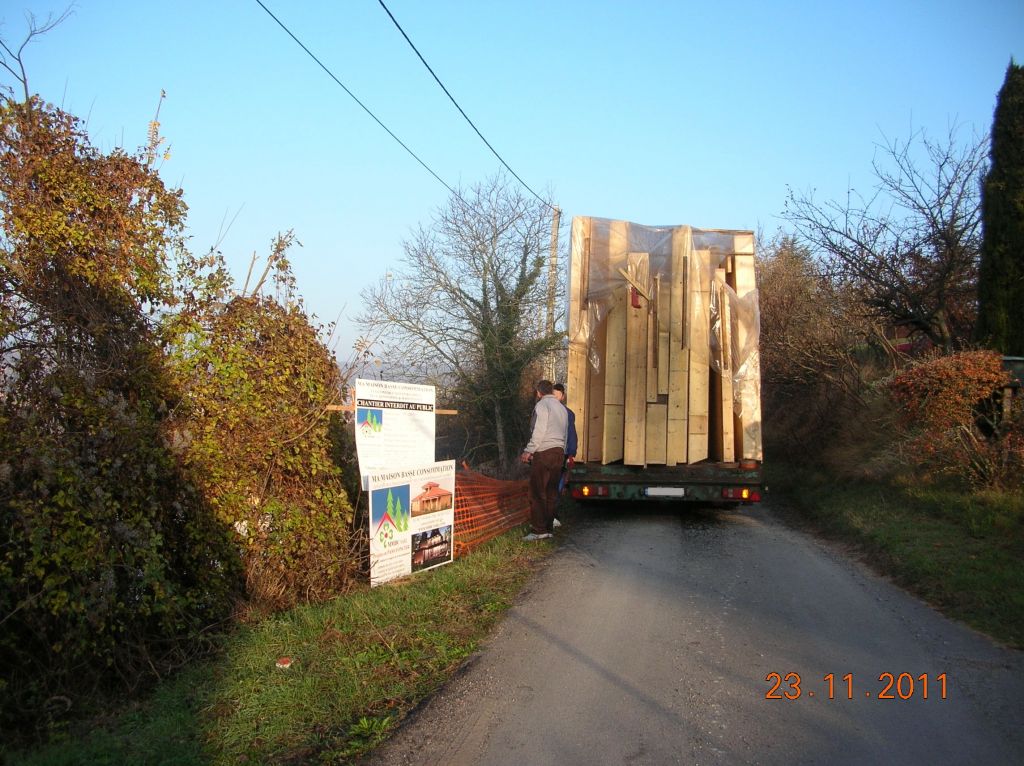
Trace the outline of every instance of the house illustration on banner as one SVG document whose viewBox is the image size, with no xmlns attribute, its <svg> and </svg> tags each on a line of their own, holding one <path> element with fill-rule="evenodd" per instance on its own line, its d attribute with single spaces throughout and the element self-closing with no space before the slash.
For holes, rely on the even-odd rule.
<svg viewBox="0 0 1024 766">
<path fill-rule="evenodd" d="M 398 532 L 398 526 L 393 520 L 389 512 L 385 511 L 378 525 L 375 535 L 381 543 L 386 542 L 395 538 Z"/>
<path fill-rule="evenodd" d="M 357 412 L 357 426 L 364 436 L 369 436 L 382 430 L 383 415 L 383 411 L 379 409 L 369 409 L 359 408 Z"/>
<path fill-rule="evenodd" d="M 423 493 L 411 499 L 411 512 L 413 517 L 425 514 L 450 509 L 453 504 L 453 494 L 435 482 L 429 482 L 423 485 Z"/>
</svg>

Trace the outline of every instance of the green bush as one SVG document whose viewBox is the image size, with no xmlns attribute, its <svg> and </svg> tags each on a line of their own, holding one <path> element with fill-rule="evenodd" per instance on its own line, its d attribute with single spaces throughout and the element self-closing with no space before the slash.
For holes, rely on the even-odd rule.
<svg viewBox="0 0 1024 766">
<path fill-rule="evenodd" d="M 249 296 L 234 296 L 220 256 L 192 257 L 183 246 L 184 206 L 180 191 L 166 189 L 145 154 L 102 153 L 91 146 L 77 119 L 36 99 L 18 104 L 0 94 L 0 657 L 0 732 L 5 742 L 83 712 L 105 695 L 128 693 L 205 649 L 213 628 L 230 617 L 245 586 L 253 603 L 274 608 L 330 597 L 349 584 L 356 557 L 349 549 L 351 512 L 328 436 L 327 405 L 336 401 L 341 384 L 336 363 L 294 295 L 294 281 L 285 255 L 291 235 L 279 239 L 267 268 L 280 301 L 261 296 L 262 278 Z"/>
<path fill-rule="evenodd" d="M 109 390 L 94 390 L 86 381 L 50 376 L 48 396 L 32 401 L 32 408 L 4 409 L 0 453 L 6 456 L 0 467 L 0 611 L 4 622 L 0 640 L 5 685 L 2 707 L 4 731 L 24 719 L 43 722 L 88 706 L 92 693 L 134 687 L 154 669 L 166 669 L 179 664 L 203 630 L 229 616 L 239 567 L 225 530 L 215 522 L 164 447 L 153 413 Z"/>
<path fill-rule="evenodd" d="M 85 709 L 98 693 L 130 690 L 175 666 L 198 647 L 206 629 L 229 615 L 240 581 L 237 551 L 164 443 L 167 404 L 174 401 L 150 318 L 154 307 L 172 301 L 166 258 L 179 244 L 185 206 L 146 163 L 117 149 L 107 156 L 92 148 L 75 118 L 36 100 L 20 104 L 0 98 L 0 553 L 0 723 L 4 741 Z"/>
<path fill-rule="evenodd" d="M 277 239 L 268 266 L 281 301 L 255 293 L 231 297 L 223 277 L 223 265 L 215 255 L 190 275 L 197 287 L 168 325 L 172 366 L 184 396 L 173 418 L 184 460 L 198 477 L 202 491 L 219 519 L 235 529 L 245 565 L 248 596 L 255 607 L 275 609 L 331 597 L 348 586 L 359 562 L 350 548 L 352 511 L 332 449 L 326 406 L 339 400 L 342 382 L 334 359 L 293 294 L 293 279 L 285 253 L 291 241 L 290 235 Z"/>
</svg>

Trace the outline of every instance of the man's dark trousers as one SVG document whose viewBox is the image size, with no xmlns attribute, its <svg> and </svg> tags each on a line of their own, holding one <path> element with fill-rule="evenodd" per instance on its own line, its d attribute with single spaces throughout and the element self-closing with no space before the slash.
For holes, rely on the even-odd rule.
<svg viewBox="0 0 1024 766">
<path fill-rule="evenodd" d="M 534 453 L 531 460 L 530 487 L 531 521 L 532 531 L 536 534 L 551 533 L 558 499 L 558 485 L 565 455 L 563 447 L 556 447 Z"/>
</svg>

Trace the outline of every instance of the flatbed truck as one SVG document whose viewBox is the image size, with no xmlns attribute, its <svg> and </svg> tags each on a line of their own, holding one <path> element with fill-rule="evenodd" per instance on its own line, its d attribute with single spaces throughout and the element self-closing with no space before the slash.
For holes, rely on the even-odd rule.
<svg viewBox="0 0 1024 766">
<path fill-rule="evenodd" d="M 569 286 L 569 341 L 566 403 L 576 414 L 579 454 L 567 474 L 569 494 L 581 502 L 613 500 L 745 504 L 759 502 L 763 494 L 757 294 L 754 267 L 754 237 L 751 231 L 700 229 L 688 226 L 649 226 L 609 219 L 579 217 L 573 218 Z"/>
</svg>

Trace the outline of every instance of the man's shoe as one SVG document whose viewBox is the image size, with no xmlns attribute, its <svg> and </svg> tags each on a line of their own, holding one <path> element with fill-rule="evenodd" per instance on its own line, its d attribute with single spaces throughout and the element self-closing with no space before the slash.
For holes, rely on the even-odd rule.
<svg viewBox="0 0 1024 766">
<path fill-rule="evenodd" d="M 550 538 L 554 536 L 550 533 L 542 533 L 540 534 L 531 532 L 526 535 L 523 538 L 524 541 L 533 541 Z"/>
<path fill-rule="evenodd" d="M 562 523 L 556 518 L 554 518 L 552 524 L 553 528 L 558 528 L 562 526 Z"/>
</svg>

